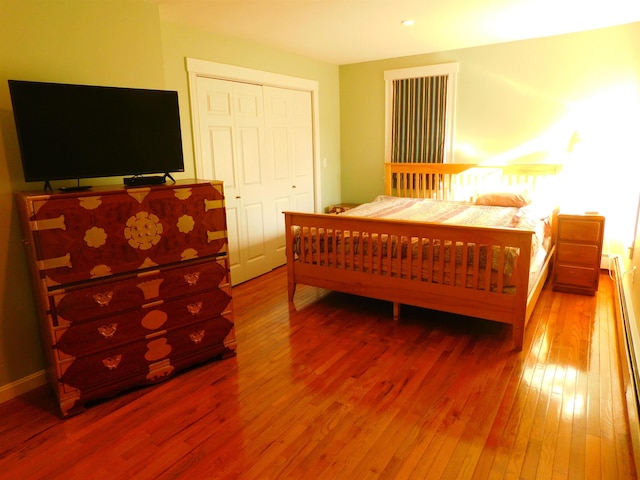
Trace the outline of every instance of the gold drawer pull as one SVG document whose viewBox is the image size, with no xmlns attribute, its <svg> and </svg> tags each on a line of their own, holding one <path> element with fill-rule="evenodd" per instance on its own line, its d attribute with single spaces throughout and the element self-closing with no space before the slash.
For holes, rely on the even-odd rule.
<svg viewBox="0 0 640 480">
<path fill-rule="evenodd" d="M 197 302 L 187 305 L 187 310 L 193 315 L 197 315 L 200 311 L 202 307 L 202 302 Z"/>
<path fill-rule="evenodd" d="M 201 343 L 205 333 L 204 329 L 197 331 L 190 334 L 189 336 L 191 340 L 194 344 L 198 344 Z"/>
<path fill-rule="evenodd" d="M 102 360 L 103 365 L 110 370 L 113 370 L 117 368 L 120 363 L 122 359 L 122 355 L 118 354 L 110 357 L 108 357 Z"/>
<path fill-rule="evenodd" d="M 188 273 L 184 275 L 184 279 L 186 283 L 190 286 L 194 286 L 198 282 L 200 274 L 200 272 L 195 272 L 191 273 Z"/>
<path fill-rule="evenodd" d="M 98 327 L 98 330 L 99 334 L 105 338 L 112 338 L 116 332 L 118 325 L 117 323 L 111 323 L 111 324 Z"/>
<path fill-rule="evenodd" d="M 102 307 L 109 305 L 109 304 L 113 297 L 113 291 L 105 291 L 107 292 L 98 293 L 94 295 L 93 296 L 95 302 Z"/>
</svg>

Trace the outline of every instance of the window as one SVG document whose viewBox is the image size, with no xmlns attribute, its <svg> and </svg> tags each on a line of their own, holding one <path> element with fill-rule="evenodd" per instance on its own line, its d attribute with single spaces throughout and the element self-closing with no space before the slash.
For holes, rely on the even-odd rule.
<svg viewBox="0 0 640 480">
<path fill-rule="evenodd" d="M 444 64 L 386 71 L 384 75 L 385 81 L 385 162 L 396 162 L 451 163 L 453 158 L 454 121 L 457 63 Z"/>
</svg>

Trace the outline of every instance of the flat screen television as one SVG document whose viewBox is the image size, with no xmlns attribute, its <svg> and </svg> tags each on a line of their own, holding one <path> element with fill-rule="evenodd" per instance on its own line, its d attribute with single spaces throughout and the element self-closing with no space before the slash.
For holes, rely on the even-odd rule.
<svg viewBox="0 0 640 480">
<path fill-rule="evenodd" d="M 25 181 L 44 181 L 47 187 L 52 180 L 79 179 L 101 177 L 130 176 L 126 185 L 144 184 L 144 175 L 155 174 L 148 183 L 162 183 L 170 173 L 184 171 L 182 143 L 177 92 L 173 91 L 54 83 L 17 80 L 8 80 Z M 130 179 L 139 179 L 132 183 Z"/>
</svg>

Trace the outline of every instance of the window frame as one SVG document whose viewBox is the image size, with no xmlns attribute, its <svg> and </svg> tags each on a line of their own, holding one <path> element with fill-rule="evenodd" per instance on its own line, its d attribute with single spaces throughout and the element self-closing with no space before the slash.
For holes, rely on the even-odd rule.
<svg viewBox="0 0 640 480">
<path fill-rule="evenodd" d="M 449 63 L 390 70 L 384 71 L 385 91 L 385 162 L 391 162 L 391 141 L 393 120 L 393 81 L 398 80 L 422 77 L 438 76 L 447 75 L 447 96 L 445 118 L 445 127 L 446 131 L 445 136 L 444 154 L 443 163 L 453 163 L 453 147 L 455 139 L 455 112 L 456 90 L 458 67 L 458 62 Z"/>
</svg>

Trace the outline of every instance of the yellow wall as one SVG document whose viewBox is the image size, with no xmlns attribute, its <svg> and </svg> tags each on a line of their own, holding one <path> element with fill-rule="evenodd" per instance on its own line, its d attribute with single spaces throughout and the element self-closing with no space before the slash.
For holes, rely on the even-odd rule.
<svg viewBox="0 0 640 480">
<path fill-rule="evenodd" d="M 322 199 L 327 203 L 339 201 L 340 188 L 338 67 L 267 48 L 165 23 L 161 20 L 158 7 L 143 0 L 1 0 L 0 8 L 0 401 L 4 390 L 15 388 L 14 383 L 42 370 L 43 364 L 33 302 L 13 196 L 13 192 L 41 187 L 24 183 L 7 81 L 16 79 L 178 90 L 182 117 L 185 169 L 180 178 L 193 177 L 195 172 L 191 134 L 185 56 L 315 80 L 320 84 L 320 155 L 327 160 L 327 167 L 322 170 Z M 91 184 L 121 182 L 121 178 L 91 180 Z"/>
<path fill-rule="evenodd" d="M 590 115 L 594 121 L 606 113 L 617 113 L 615 109 L 605 112 L 594 110 L 583 116 L 580 108 L 617 86 L 629 85 L 635 98 L 627 96 L 622 103 L 634 102 L 637 115 L 640 90 L 640 22 L 624 26 L 545 38 L 340 66 L 342 163 L 342 199 L 346 202 L 363 202 L 383 191 L 384 131 L 384 71 L 388 70 L 451 62 L 459 62 L 456 109 L 456 148 L 453 161 L 474 163 L 495 159 L 509 159 L 564 160 L 557 157 L 561 150 L 566 154 L 566 146 L 573 131 L 586 129 L 584 123 Z M 609 142 L 606 161 L 628 166 L 639 162 L 637 142 L 634 141 L 636 158 L 628 157 L 629 145 L 621 151 Z M 635 137 L 640 136 L 640 126 L 635 115 Z M 364 172 L 372 176 L 370 182 L 361 182 Z M 607 118 L 603 123 L 607 125 L 620 119 Z"/>
<path fill-rule="evenodd" d="M 365 202 L 383 192 L 384 132 L 384 71 L 439 63 L 458 62 L 454 161 L 460 163 L 478 163 L 488 161 L 544 161 L 565 163 L 568 180 L 557 200 L 567 208 L 600 211 L 606 218 L 604 253 L 627 256 L 632 237 L 639 185 L 637 172 L 640 159 L 640 22 L 627 25 L 572 34 L 422 55 L 340 66 L 342 189 L 342 201 L 356 203 Z M 582 140 L 570 155 L 566 150 L 573 132 L 578 132 Z M 368 182 L 362 182 L 363 174 L 368 176 Z"/>
</svg>

